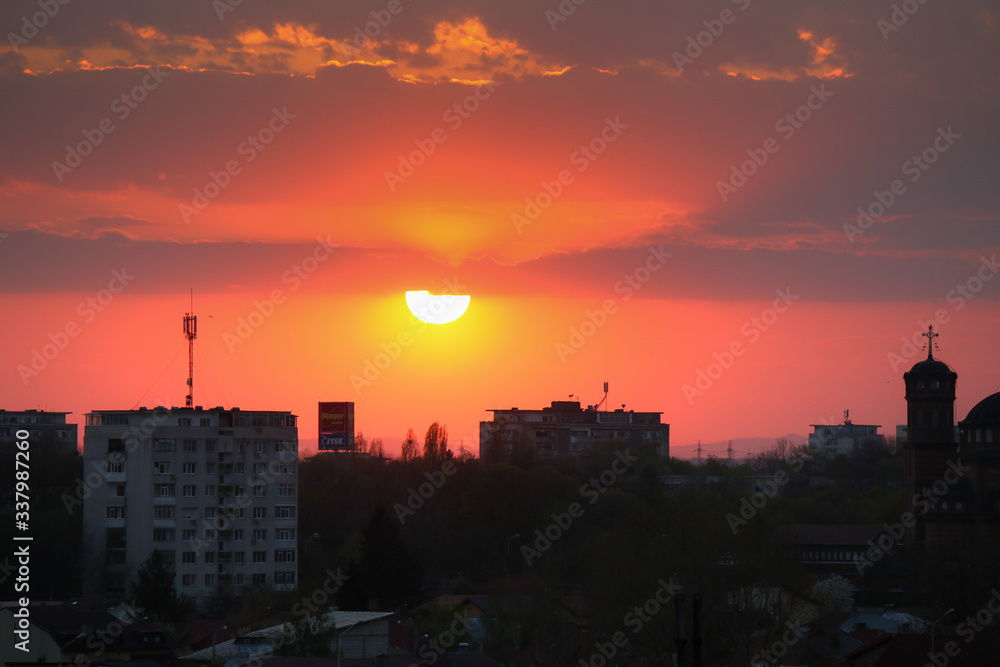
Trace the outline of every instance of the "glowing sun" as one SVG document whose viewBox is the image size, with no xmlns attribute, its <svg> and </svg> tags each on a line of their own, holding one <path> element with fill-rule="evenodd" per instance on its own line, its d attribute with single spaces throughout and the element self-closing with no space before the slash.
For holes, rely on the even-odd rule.
<svg viewBox="0 0 1000 667">
<path fill-rule="evenodd" d="M 407 305 L 414 316 L 425 323 L 440 325 L 455 321 L 465 313 L 470 304 L 471 296 L 465 295 L 432 295 L 425 291 L 408 291 L 405 295 Z"/>
</svg>

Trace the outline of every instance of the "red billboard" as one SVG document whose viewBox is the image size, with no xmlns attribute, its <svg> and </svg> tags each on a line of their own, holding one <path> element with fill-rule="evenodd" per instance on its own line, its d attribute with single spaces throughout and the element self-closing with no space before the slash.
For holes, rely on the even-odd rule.
<svg viewBox="0 0 1000 667">
<path fill-rule="evenodd" d="M 354 442 L 354 402 L 319 402 L 319 451 L 339 451 L 352 449 Z"/>
</svg>

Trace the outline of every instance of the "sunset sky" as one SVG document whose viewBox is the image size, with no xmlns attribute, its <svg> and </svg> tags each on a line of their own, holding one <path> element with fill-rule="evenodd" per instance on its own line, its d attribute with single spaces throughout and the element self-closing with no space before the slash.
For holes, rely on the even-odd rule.
<svg viewBox="0 0 1000 667">
<path fill-rule="evenodd" d="M 940 357 L 959 373 L 957 416 L 1000 387 L 1000 263 L 1000 9 L 994 1 L 664 2 L 481 0 L 68 2 L 37 0 L 0 6 L 0 302 L 4 311 L 0 408 L 85 411 L 184 403 L 187 349 L 181 327 L 192 289 L 198 322 L 195 404 L 294 411 L 305 447 L 315 446 L 317 401 L 356 401 L 356 427 L 395 449 L 409 426 L 422 435 L 433 420 L 447 425 L 453 443 L 478 451 L 478 424 L 492 408 L 537 408 L 571 395 L 595 404 L 609 381 L 611 407 L 664 412 L 673 444 L 809 432 L 809 424 L 839 421 L 846 407 L 856 423 L 882 424 L 887 434 L 905 420 L 902 373 L 923 355 L 919 333 L 934 323 Z M 420 325 L 403 300 L 407 289 L 472 295 L 468 313 L 451 325 Z"/>
</svg>

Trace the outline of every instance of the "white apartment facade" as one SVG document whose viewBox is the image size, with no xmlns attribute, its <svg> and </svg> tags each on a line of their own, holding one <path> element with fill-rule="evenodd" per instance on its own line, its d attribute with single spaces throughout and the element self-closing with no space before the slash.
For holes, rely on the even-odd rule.
<svg viewBox="0 0 1000 667">
<path fill-rule="evenodd" d="M 156 408 L 133 410 L 95 410 L 86 415 L 84 442 L 84 468 L 100 474 L 85 475 L 87 488 L 84 498 L 85 595 L 105 596 L 126 593 L 143 561 L 157 549 L 175 569 L 177 591 L 197 599 L 222 586 L 291 589 L 297 581 L 298 463 L 297 417 L 289 412 L 191 408 Z"/>
</svg>

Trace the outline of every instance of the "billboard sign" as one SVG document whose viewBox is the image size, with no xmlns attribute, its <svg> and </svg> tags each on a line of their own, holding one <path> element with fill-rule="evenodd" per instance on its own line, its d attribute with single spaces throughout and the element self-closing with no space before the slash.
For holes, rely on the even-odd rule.
<svg viewBox="0 0 1000 667">
<path fill-rule="evenodd" d="M 353 448 L 354 440 L 354 402 L 319 402 L 319 451 L 346 451 Z"/>
</svg>

